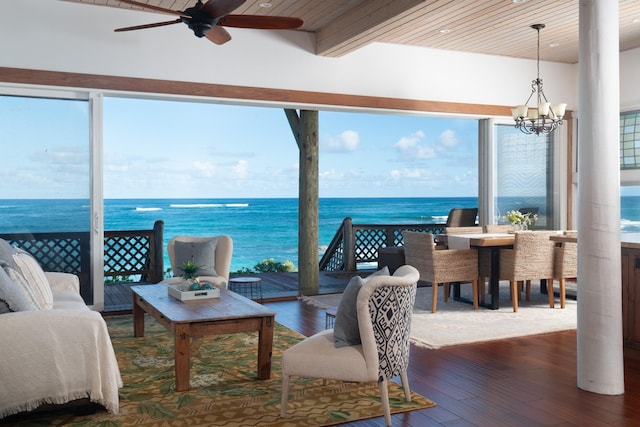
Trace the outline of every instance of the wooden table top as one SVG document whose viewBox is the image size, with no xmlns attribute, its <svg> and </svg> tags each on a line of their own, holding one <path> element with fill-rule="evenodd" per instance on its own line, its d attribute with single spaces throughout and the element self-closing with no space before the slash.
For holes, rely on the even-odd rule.
<svg viewBox="0 0 640 427">
<path fill-rule="evenodd" d="M 168 295 L 167 285 L 162 284 L 144 285 L 130 287 L 131 291 L 164 315 L 167 319 L 174 323 L 199 322 L 245 318 L 274 316 L 277 314 L 271 311 L 264 306 L 240 295 L 223 288 L 220 289 L 220 297 L 182 302 Z"/>
<path fill-rule="evenodd" d="M 446 244 L 448 239 L 452 237 L 457 238 L 469 239 L 469 246 L 478 247 L 512 246 L 515 241 L 515 235 L 508 233 L 470 233 L 468 234 L 462 234 L 440 235 L 438 237 L 438 242 Z"/>
</svg>

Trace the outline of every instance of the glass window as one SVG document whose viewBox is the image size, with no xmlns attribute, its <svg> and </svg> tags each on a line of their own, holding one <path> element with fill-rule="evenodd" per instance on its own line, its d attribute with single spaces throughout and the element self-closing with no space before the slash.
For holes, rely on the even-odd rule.
<svg viewBox="0 0 640 427">
<path fill-rule="evenodd" d="M 632 112 L 622 113 L 620 117 L 620 169 L 636 169 L 640 168 L 640 111 L 634 111 Z"/>
<path fill-rule="evenodd" d="M 511 210 L 529 211 L 538 216 L 532 227 L 537 228 L 553 229 L 553 158 L 549 135 L 526 135 L 511 125 L 497 125 L 495 135 L 495 171 L 494 214 L 498 223 L 505 223 L 505 214 Z"/>
</svg>

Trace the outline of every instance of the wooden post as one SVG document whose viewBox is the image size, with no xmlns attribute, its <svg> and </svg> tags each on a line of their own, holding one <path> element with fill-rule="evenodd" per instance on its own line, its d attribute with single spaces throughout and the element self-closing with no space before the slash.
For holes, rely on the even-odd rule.
<svg viewBox="0 0 640 427">
<path fill-rule="evenodd" d="M 357 268 L 355 252 L 355 242 L 352 221 L 351 217 L 347 217 L 343 222 L 343 253 L 345 268 L 348 271 L 356 271 Z"/>
<path fill-rule="evenodd" d="M 319 291 L 319 211 L 318 207 L 319 203 L 318 179 L 319 173 L 319 150 L 318 135 L 319 124 L 317 111 L 301 110 L 299 117 L 295 110 L 286 109 L 285 112 L 299 148 L 299 214 L 298 237 L 298 261 L 299 295 L 317 295 Z"/>
<path fill-rule="evenodd" d="M 152 251 L 152 273 L 151 282 L 155 284 L 164 279 L 164 274 L 163 235 L 164 223 L 161 219 L 154 222 L 153 231 L 153 245 L 151 249 Z"/>
</svg>

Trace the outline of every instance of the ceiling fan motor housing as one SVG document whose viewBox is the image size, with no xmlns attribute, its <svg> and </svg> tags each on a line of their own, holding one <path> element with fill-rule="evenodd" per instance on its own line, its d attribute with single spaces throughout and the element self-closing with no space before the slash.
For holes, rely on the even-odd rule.
<svg viewBox="0 0 640 427">
<path fill-rule="evenodd" d="M 184 11 L 185 15 L 191 16 L 188 18 L 183 16 L 179 18 L 193 31 L 196 36 L 200 38 L 204 37 L 206 32 L 210 30 L 215 25 L 216 25 L 219 19 L 214 19 L 207 14 L 201 11 L 201 2 L 199 4 Z"/>
</svg>

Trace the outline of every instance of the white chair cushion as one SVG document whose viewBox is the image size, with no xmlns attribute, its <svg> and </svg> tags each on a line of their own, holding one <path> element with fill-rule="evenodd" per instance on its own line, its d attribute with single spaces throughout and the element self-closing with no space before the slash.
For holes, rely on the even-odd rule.
<svg viewBox="0 0 640 427">
<path fill-rule="evenodd" d="M 283 371 L 290 375 L 317 378 L 336 379 L 350 381 L 364 382 L 377 380 L 377 370 L 373 376 L 367 370 L 361 344 L 335 348 L 332 330 L 324 330 L 312 336 L 284 351 L 282 361 Z"/>
</svg>

